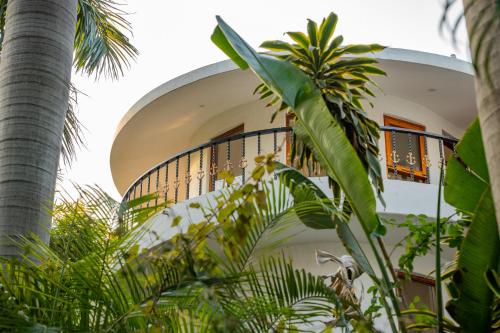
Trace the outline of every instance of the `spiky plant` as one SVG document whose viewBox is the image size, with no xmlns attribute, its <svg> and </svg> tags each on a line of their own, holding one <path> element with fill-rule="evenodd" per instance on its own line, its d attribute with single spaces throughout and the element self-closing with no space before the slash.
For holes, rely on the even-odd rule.
<svg viewBox="0 0 500 333">
<path fill-rule="evenodd" d="M 299 32 L 286 32 L 287 36 L 291 38 L 292 43 L 278 40 L 267 41 L 262 43 L 261 47 L 270 51 L 270 55 L 289 62 L 307 74 L 321 91 L 324 100 L 330 112 L 345 132 L 350 142 L 356 151 L 379 195 L 383 190 L 383 183 L 380 165 L 378 159 L 379 149 L 378 142 L 380 137 L 378 124 L 367 116 L 364 104 L 370 97 L 374 97 L 373 88 L 377 86 L 371 77 L 385 75 L 384 71 L 377 66 L 377 60 L 363 55 L 383 50 L 384 46 L 377 44 L 362 45 L 358 44 L 343 45 L 343 36 L 334 34 L 338 19 L 337 14 L 332 13 L 318 25 L 314 20 L 308 20 L 307 33 Z M 294 134 L 291 152 L 291 160 L 296 162 L 298 167 L 308 166 L 314 168 L 318 167 L 318 163 L 311 163 L 314 159 L 312 151 Z M 278 112 L 287 110 L 288 106 L 265 84 L 260 84 L 256 90 L 262 99 L 270 99 L 269 105 L 279 105 L 272 117 L 273 120 Z M 338 186 L 333 182 L 337 196 L 339 191 Z"/>
</svg>

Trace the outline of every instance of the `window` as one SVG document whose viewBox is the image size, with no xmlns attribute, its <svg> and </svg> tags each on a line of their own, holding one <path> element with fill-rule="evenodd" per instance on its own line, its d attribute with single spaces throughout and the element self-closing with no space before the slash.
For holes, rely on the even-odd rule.
<svg viewBox="0 0 500 333">
<path fill-rule="evenodd" d="M 413 180 L 419 182 L 425 182 L 427 179 L 427 169 L 425 141 L 425 137 L 403 133 L 385 132 L 386 157 L 388 176 L 391 179 Z M 420 131 L 425 131 L 425 127 L 421 125 L 389 116 L 384 116 L 384 125 L 401 128 Z"/>
<path fill-rule="evenodd" d="M 400 279 L 401 285 L 400 291 L 403 293 L 399 295 L 405 300 L 406 306 L 413 302 L 415 306 L 420 309 L 428 309 L 435 312 L 436 297 L 435 280 L 426 276 L 416 273 L 412 273 L 409 280 L 405 278 L 405 274 L 402 272 L 398 272 L 398 278 Z M 418 332 L 435 332 L 435 330 L 426 330 Z M 412 322 L 412 318 L 407 318 L 409 324 Z M 418 302 L 414 302 L 414 301 L 418 300 Z"/>
<path fill-rule="evenodd" d="M 235 176 L 241 176 L 242 170 L 239 164 L 242 154 L 241 140 L 235 140 L 228 143 L 224 142 L 212 147 L 211 149 L 210 164 L 210 171 L 214 170 L 216 173 L 210 176 L 210 191 L 215 190 L 214 185 L 216 181 L 220 179 L 219 174 L 222 170 L 230 169 L 231 173 Z M 244 123 L 222 134 L 213 138 L 212 141 L 227 138 L 244 132 Z M 230 157 L 228 161 L 228 149 L 229 148 Z"/>
<path fill-rule="evenodd" d="M 444 151 L 443 151 L 446 164 L 449 158 L 452 154 L 454 150 L 454 145 L 453 143 L 449 141 L 443 140 L 443 143 Z M 444 130 L 442 130 L 442 134 L 443 136 L 455 139 L 455 137 L 446 131 Z"/>
</svg>

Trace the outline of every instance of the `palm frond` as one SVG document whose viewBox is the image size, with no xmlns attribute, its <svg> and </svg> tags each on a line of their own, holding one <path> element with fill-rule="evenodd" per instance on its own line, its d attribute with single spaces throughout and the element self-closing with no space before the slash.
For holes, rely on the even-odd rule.
<svg viewBox="0 0 500 333">
<path fill-rule="evenodd" d="M 498 31 L 500 26 L 500 0 L 495 0 L 488 2 L 479 2 L 475 1 L 465 2 L 465 7 L 461 10 L 462 1 L 452 0 L 446 0 L 443 5 L 443 13 L 440 20 L 439 28 L 442 33 L 449 33 L 454 46 L 458 47 L 458 31 L 464 22 L 464 18 L 473 11 L 477 13 L 476 17 L 469 28 L 469 44 L 471 48 L 472 61 L 476 74 L 480 77 L 484 77 L 491 86 L 493 84 L 491 69 L 491 62 L 494 56 L 493 51 L 495 46 L 498 42 L 497 38 L 491 38 L 487 39 L 486 36 L 492 31 Z M 459 13 L 454 15 L 458 7 Z M 482 7 L 477 7 L 483 5 Z"/>
<path fill-rule="evenodd" d="M 253 264 L 258 253 L 265 252 L 269 252 L 277 248 L 296 235 L 288 231 L 293 227 L 298 225 L 300 221 L 295 215 L 293 209 L 294 209 L 293 200 L 287 195 L 286 186 L 280 182 L 275 182 L 271 180 L 261 183 L 262 192 L 265 198 L 266 205 L 260 205 L 256 204 L 249 206 L 252 211 L 246 235 L 241 241 L 235 244 L 222 242 L 224 257 L 219 257 L 220 265 L 226 268 L 228 273 L 238 274 L 244 271 Z M 222 192 L 217 201 L 223 204 L 216 209 L 223 210 L 227 205 L 231 205 L 231 193 Z M 221 228 L 220 232 L 223 236 L 223 239 L 233 239 L 238 229 L 226 228 Z M 229 216 L 229 223 L 236 224 L 240 217 L 238 214 Z M 229 253 L 237 253 L 237 256 L 228 256 Z"/>
<path fill-rule="evenodd" d="M 363 316 L 359 306 L 339 297 L 334 290 L 326 286 L 322 278 L 313 275 L 302 269 L 295 269 L 289 260 L 282 256 L 270 256 L 261 260 L 258 266 L 252 268 L 247 274 L 243 282 L 225 298 L 225 308 L 230 309 L 239 317 L 243 317 L 244 326 L 247 331 L 260 332 L 279 331 L 280 326 L 285 325 L 289 331 L 306 331 L 312 329 L 312 324 L 318 325 L 336 319 L 340 326 L 347 326 L 350 319 Z M 349 318 L 345 316 L 345 310 L 349 307 L 352 311 Z"/>
<path fill-rule="evenodd" d="M 1 53 L 4 36 L 4 31 L 6 12 L 8 0 L 0 0 L 0 51 Z"/>
<path fill-rule="evenodd" d="M 115 79 L 119 78 L 130 65 L 130 61 L 135 59 L 138 54 L 138 50 L 132 45 L 126 34 L 131 34 L 131 25 L 126 17 L 128 13 L 120 7 L 124 5 L 114 0 L 78 0 L 77 15 L 77 21 L 74 44 L 74 65 L 77 72 L 82 72 L 88 75 L 95 75 L 96 78 L 105 77 L 109 77 Z M 0 0 L 0 52 L 4 34 L 5 15 L 8 3 L 8 0 Z"/>
<path fill-rule="evenodd" d="M 76 115 L 76 110 L 78 102 L 78 94 L 79 92 L 75 86 L 71 83 L 69 99 L 64 125 L 63 132 L 61 153 L 64 164 L 69 167 L 75 160 L 78 149 L 85 147 L 84 138 L 84 132 L 85 128 Z"/>
<path fill-rule="evenodd" d="M 72 331 L 98 331 L 104 328 L 121 331 L 136 331 L 147 326 L 155 315 L 148 310 L 148 305 L 154 297 L 164 298 L 169 297 L 176 299 L 175 291 L 181 284 L 183 265 L 178 265 L 179 261 L 167 260 L 160 254 L 149 253 L 145 256 L 139 256 L 139 241 L 147 231 L 138 223 L 131 229 L 117 233 L 117 215 L 120 205 L 98 187 L 78 187 L 79 199 L 75 201 L 65 200 L 54 209 L 54 225 L 50 244 L 46 244 L 36 237 L 18 239 L 18 246 L 23 249 L 24 256 L 20 262 L 14 259 L 2 259 L 0 266 L 0 283 L 14 297 L 17 305 L 23 307 L 30 323 Z M 197 283 L 196 279 L 183 279 L 183 288 L 189 288 Z M 210 281 L 204 284 L 210 286 Z"/>
<path fill-rule="evenodd" d="M 97 78 L 104 76 L 116 79 L 123 74 L 125 68 L 129 68 L 130 60 L 134 59 L 139 51 L 130 43 L 129 39 L 125 34 L 131 32 L 130 22 L 126 18 L 127 13 L 120 7 L 123 5 L 113 0 L 78 0 L 77 21 L 75 40 L 75 47 L 74 65 L 77 71 L 83 72 L 89 75 L 93 75 Z"/>
</svg>

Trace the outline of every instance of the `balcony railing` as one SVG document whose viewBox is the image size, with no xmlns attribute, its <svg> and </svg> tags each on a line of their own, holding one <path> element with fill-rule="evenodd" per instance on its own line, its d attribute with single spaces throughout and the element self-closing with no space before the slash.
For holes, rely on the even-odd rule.
<svg viewBox="0 0 500 333">
<path fill-rule="evenodd" d="M 157 194 L 156 198 L 146 205 L 183 201 L 222 188 L 225 182 L 218 177 L 221 171 L 226 170 L 234 175 L 236 182 L 244 183 L 254 166 L 254 157 L 263 154 L 274 152 L 280 162 L 287 163 L 287 159 L 291 134 L 291 127 L 281 127 L 242 133 L 214 140 L 182 152 L 162 162 L 143 174 L 129 187 L 124 196 L 125 202 L 149 194 Z M 383 168 L 385 164 L 387 178 L 424 183 L 437 183 L 439 168 L 453 150 L 457 140 L 446 136 L 425 132 L 388 126 L 380 128 L 384 134 L 380 139 L 385 141 L 385 145 L 381 144 L 381 153 L 379 159 Z M 311 174 L 307 171 L 309 177 L 321 176 L 321 172 L 317 174 Z"/>
</svg>

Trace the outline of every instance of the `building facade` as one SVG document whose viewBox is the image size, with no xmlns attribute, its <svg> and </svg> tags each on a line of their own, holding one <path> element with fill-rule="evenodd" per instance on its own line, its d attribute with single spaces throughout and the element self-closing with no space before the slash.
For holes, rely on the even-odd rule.
<svg viewBox="0 0 500 333">
<path fill-rule="evenodd" d="M 230 61 L 223 61 L 190 72 L 165 83 L 145 95 L 127 112 L 118 126 L 112 148 L 110 160 L 114 183 L 125 201 L 151 193 L 158 193 L 158 197 L 150 203 L 171 202 L 170 214 L 158 214 L 149 221 L 151 236 L 143 241 L 144 246 L 152 246 L 174 235 L 179 230 L 170 228 L 171 216 L 184 215 L 196 221 L 196 213 L 188 212 L 188 204 L 194 201 L 203 203 L 225 185 L 218 175 L 221 170 L 227 170 L 234 174 L 237 182 L 244 182 L 253 168 L 254 156 L 274 152 L 281 162 L 288 163 L 290 150 L 290 119 L 283 112 L 271 123 L 272 109 L 253 92 L 259 81 L 250 71 L 242 72 Z M 453 146 L 477 114 L 474 96 L 473 70 L 469 63 L 455 58 L 402 49 L 387 49 L 375 55 L 388 76 L 375 79 L 380 87 L 372 107 L 366 107 L 367 115 L 382 127 L 379 158 L 384 176 L 384 206 L 379 201 L 377 210 L 384 217 L 400 221 L 408 214 L 424 214 L 431 218 L 435 217 L 440 165 L 453 150 Z M 316 274 L 325 275 L 335 271 L 335 265 L 316 265 L 315 250 L 323 250 L 339 255 L 346 253 L 335 231 L 319 231 L 297 226 L 293 232 L 297 235 L 279 249 L 292 258 L 295 265 Z M 430 304 L 435 296 L 431 272 L 434 266 L 434 259 L 431 255 L 417 260 L 412 288 L 408 288 L 422 299 Z M 396 228 L 389 231 L 386 241 L 392 247 L 403 238 L 404 233 Z M 327 178 L 320 173 L 304 173 L 328 192 Z M 364 275 L 359 280 L 359 290 L 366 290 L 370 284 L 369 278 Z M 443 202 L 443 215 L 451 215 L 454 210 Z M 361 237 L 362 231 L 353 224 L 353 232 Z M 452 254 L 444 252 L 444 260 L 452 261 Z M 396 250 L 393 257 L 396 261 L 400 251 Z"/>
</svg>

